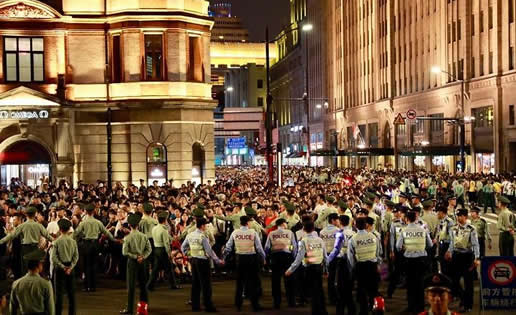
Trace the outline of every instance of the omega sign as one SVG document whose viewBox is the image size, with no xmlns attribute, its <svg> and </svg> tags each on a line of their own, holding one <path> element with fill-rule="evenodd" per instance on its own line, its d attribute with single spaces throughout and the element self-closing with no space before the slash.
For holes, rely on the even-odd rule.
<svg viewBox="0 0 516 315">
<path fill-rule="evenodd" d="M 10 119 L 17 120 L 38 119 L 48 119 L 49 117 L 49 111 L 45 110 L 33 111 L 13 111 L 3 110 L 1 111 L 0 112 L 0 120 L 5 120 Z"/>
</svg>

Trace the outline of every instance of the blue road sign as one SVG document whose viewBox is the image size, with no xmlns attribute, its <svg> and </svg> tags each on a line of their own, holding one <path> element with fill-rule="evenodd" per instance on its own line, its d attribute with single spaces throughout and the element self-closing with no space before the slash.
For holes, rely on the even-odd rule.
<svg viewBox="0 0 516 315">
<path fill-rule="evenodd" d="M 484 257 L 481 264 L 482 280 L 482 288 L 481 293 L 482 305 L 484 309 L 496 309 L 500 310 L 505 309 L 516 309 L 516 257 Z"/>
<path fill-rule="evenodd" d="M 228 149 L 241 149 L 246 148 L 246 138 L 242 137 L 240 138 L 229 138 L 227 139 L 227 143 L 226 145 Z"/>
</svg>

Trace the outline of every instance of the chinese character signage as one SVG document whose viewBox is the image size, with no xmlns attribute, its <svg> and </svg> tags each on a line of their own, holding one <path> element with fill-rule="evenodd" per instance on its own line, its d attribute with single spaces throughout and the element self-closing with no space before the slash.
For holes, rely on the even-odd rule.
<svg viewBox="0 0 516 315">
<path fill-rule="evenodd" d="M 242 137 L 240 138 L 228 138 L 227 141 L 227 148 L 230 149 L 241 149 L 246 148 L 246 138 Z"/>
<path fill-rule="evenodd" d="M 482 305 L 484 309 L 516 309 L 516 257 L 486 257 L 482 259 L 481 269 L 482 273 L 482 289 L 481 293 Z"/>
</svg>

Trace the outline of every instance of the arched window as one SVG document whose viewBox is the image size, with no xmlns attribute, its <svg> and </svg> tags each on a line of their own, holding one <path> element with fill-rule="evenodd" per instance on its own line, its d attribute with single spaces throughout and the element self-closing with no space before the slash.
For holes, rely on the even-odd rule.
<svg viewBox="0 0 516 315">
<path fill-rule="evenodd" d="M 167 180 L 167 151 L 165 145 L 158 143 L 153 143 L 148 146 L 147 151 L 147 174 L 148 186 L 153 185 L 153 181 L 157 181 L 158 185 L 164 185 Z"/>
<path fill-rule="evenodd" d="M 198 184 L 203 184 L 203 180 L 205 175 L 205 152 L 204 147 L 201 143 L 197 142 L 192 146 L 192 181 Z"/>
</svg>

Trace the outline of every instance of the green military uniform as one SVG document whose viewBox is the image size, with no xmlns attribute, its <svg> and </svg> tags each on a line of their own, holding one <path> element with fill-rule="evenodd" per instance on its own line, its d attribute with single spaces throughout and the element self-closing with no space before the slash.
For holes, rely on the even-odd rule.
<svg viewBox="0 0 516 315">
<path fill-rule="evenodd" d="M 422 203 L 422 204 L 424 208 L 422 216 L 421 215 L 421 220 L 422 220 L 426 223 L 432 239 L 436 236 L 439 225 L 439 220 L 437 216 L 431 209 L 433 205 L 433 201 L 431 200 L 427 200 Z"/>
<path fill-rule="evenodd" d="M 484 218 L 480 217 L 476 218 L 478 219 L 471 219 L 471 223 L 475 228 L 477 232 L 480 249 L 480 256 L 481 258 L 485 256 L 486 248 L 485 249 L 486 241 L 487 241 L 489 245 L 490 245 L 492 241 L 487 221 Z M 477 213 L 481 210 L 477 207 L 478 208 L 471 209 L 471 211 L 476 211 Z"/>
<path fill-rule="evenodd" d="M 68 299 L 68 314 L 75 314 L 75 277 L 73 271 L 79 259 L 79 254 L 76 241 L 68 234 L 62 234 L 57 240 L 53 242 L 53 248 L 51 256 L 51 261 L 54 267 L 54 283 L 56 298 L 56 315 L 62 315 L 63 294 L 66 292 Z M 59 228 L 62 230 L 69 230 L 71 226 L 71 222 L 65 218 L 58 221 Z M 65 272 L 68 269 L 73 270 L 69 273 Z"/>
<path fill-rule="evenodd" d="M 154 227 L 158 225 L 158 221 L 150 216 L 151 212 L 152 214 L 153 209 L 152 205 L 146 202 L 143 206 L 144 210 L 144 214 L 140 222 L 138 227 L 139 231 L 146 235 L 149 240 L 151 244 L 152 252 L 150 257 L 149 260 L 153 267 L 154 259 L 153 261 L 154 247 L 154 243 L 152 234 L 152 230 Z"/>
<path fill-rule="evenodd" d="M 105 228 L 101 221 L 98 220 L 91 215 L 86 215 L 85 217 L 74 232 L 73 236 L 80 243 L 80 254 L 82 257 L 84 263 L 85 275 L 85 279 L 84 283 L 85 287 L 85 291 L 90 291 L 92 292 L 96 290 L 96 271 L 98 252 L 98 238 L 101 233 L 107 236 L 111 241 L 115 241 L 115 239 L 111 233 Z M 91 203 L 85 207 L 90 214 L 94 207 Z"/>
<path fill-rule="evenodd" d="M 0 240 L 0 244 L 3 244 L 21 236 L 21 242 L 22 246 L 21 253 L 21 257 L 22 257 L 38 249 L 39 242 L 41 237 L 43 237 L 50 241 L 54 240 L 53 239 L 43 225 L 37 222 L 32 219 L 28 218 L 25 222 L 21 224 L 11 233 L 6 236 Z M 22 274 L 25 274 L 27 271 L 27 262 L 23 259 L 19 262 L 22 267 Z M 34 215 L 37 211 L 37 209 L 33 207 L 28 207 L 25 212 L 29 215 Z"/>
<path fill-rule="evenodd" d="M 240 211 L 240 212 L 236 214 L 225 216 L 215 215 L 215 218 L 228 222 L 231 222 L 233 227 L 233 230 L 238 230 L 240 227 L 240 217 L 244 216 L 245 215 L 245 211 L 242 207 Z M 192 229 L 195 230 L 195 229 L 196 228 Z"/>
<path fill-rule="evenodd" d="M 169 234 L 169 231 L 166 225 L 159 224 L 153 228 L 152 233 L 154 241 L 154 261 L 152 270 L 147 287 L 150 291 L 154 290 L 154 285 L 160 271 L 163 270 L 169 281 L 170 288 L 174 289 L 178 288 L 174 271 L 174 265 L 170 262 L 171 245 L 171 238 Z M 169 214 L 168 211 L 163 211 L 158 214 L 160 218 L 167 218 Z"/>
<path fill-rule="evenodd" d="M 499 197 L 499 202 L 503 205 L 501 211 L 498 216 L 497 227 L 500 233 L 499 240 L 499 246 L 500 256 L 514 256 L 514 238 L 515 220 L 514 215 L 506 206 L 510 204 L 510 200 L 503 196 Z"/>
<path fill-rule="evenodd" d="M 17 280 L 13 283 L 12 288 L 9 309 L 11 315 L 40 314 L 55 315 L 55 309 L 52 285 L 49 281 L 44 279 L 38 274 L 33 272 L 29 272 L 23 277 Z M 24 256 L 25 261 L 40 261 L 44 260 L 46 253 L 38 249 L 37 249 Z"/>
<path fill-rule="evenodd" d="M 323 229 L 328 225 L 328 221 L 327 219 L 330 214 L 334 213 L 338 213 L 337 209 L 332 206 L 331 205 L 335 200 L 333 197 L 330 196 L 326 198 L 326 201 L 328 201 L 330 205 L 321 211 L 321 213 L 318 213 L 318 216 L 314 224 L 315 224 L 316 229 L 322 230 Z"/>
<path fill-rule="evenodd" d="M 291 229 L 295 227 L 301 220 L 301 219 L 297 213 L 295 213 L 295 207 L 294 205 L 289 203 L 284 203 L 285 207 L 288 211 L 280 213 L 278 217 L 269 224 L 266 228 L 269 229 L 275 226 L 276 222 L 278 219 L 282 219 L 286 220 L 288 229 Z"/>
<path fill-rule="evenodd" d="M 148 303 L 148 296 L 147 285 L 149 265 L 148 264 L 147 259 L 150 255 L 152 250 L 148 238 L 144 234 L 133 228 L 133 226 L 138 226 L 141 217 L 135 214 L 131 214 L 128 218 L 128 222 L 131 226 L 132 230 L 124 239 L 122 250 L 122 254 L 127 257 L 127 275 L 128 301 L 127 310 L 123 311 L 122 314 L 133 314 L 133 310 L 135 305 L 134 298 L 136 281 L 138 281 L 140 292 L 140 301 Z M 144 258 L 140 262 L 138 258 Z"/>
<path fill-rule="evenodd" d="M 256 231 L 260 238 L 260 241 L 263 241 L 263 235 L 265 234 L 265 230 L 262 225 L 261 225 L 258 223 L 253 219 L 253 220 L 249 222 L 249 228 Z M 254 218 L 255 215 L 257 214 L 253 207 L 246 207 L 245 210 L 247 216 Z"/>
</svg>

